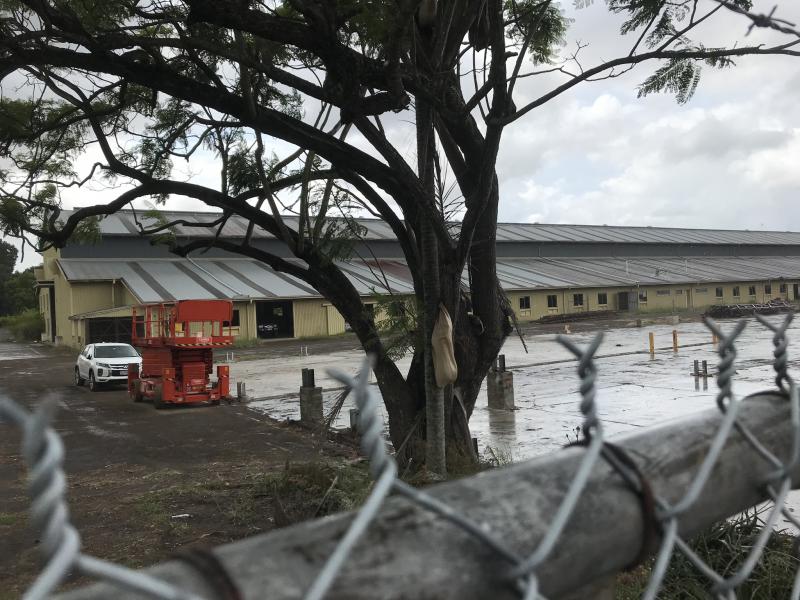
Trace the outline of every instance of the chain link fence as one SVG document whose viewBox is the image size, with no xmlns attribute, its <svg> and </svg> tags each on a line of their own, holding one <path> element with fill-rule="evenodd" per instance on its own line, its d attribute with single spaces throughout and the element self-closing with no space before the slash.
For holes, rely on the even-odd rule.
<svg viewBox="0 0 800 600">
<path fill-rule="evenodd" d="M 57 401 L 48 398 L 30 413 L 8 398 L 0 397 L 0 418 L 22 428 L 22 453 L 29 470 L 30 522 L 40 534 L 44 568 L 23 598 L 37 600 L 50 596 L 71 574 L 80 573 L 134 593 L 131 597 L 149 597 L 169 600 L 207 598 L 276 597 L 385 597 L 378 587 L 369 588 L 370 572 L 348 576 L 360 586 L 353 595 L 335 587 L 357 546 L 371 527 L 378 528 L 386 544 L 393 544 L 392 535 L 411 529 L 419 556 L 432 552 L 424 530 L 433 530 L 433 521 L 445 521 L 466 540 L 461 547 L 489 567 L 504 594 L 527 599 L 543 598 L 550 590 L 574 590 L 593 582 L 579 559 L 573 559 L 574 570 L 559 575 L 572 581 L 552 584 L 554 565 L 568 562 L 564 550 L 575 535 L 569 527 L 587 529 L 608 508 L 599 493 L 612 487 L 634 498 L 640 516 L 615 526 L 641 539 L 635 565 L 655 551 L 655 560 L 643 599 L 656 599 L 673 553 L 683 553 L 707 579 L 712 596 L 735 599 L 736 589 L 747 580 L 757 564 L 781 513 L 800 530 L 800 521 L 786 508 L 786 498 L 800 465 L 800 410 L 797 386 L 788 371 L 786 331 L 792 319 L 791 314 L 779 325 L 757 316 L 758 321 L 773 334 L 776 393 L 772 393 L 777 425 L 759 430 L 749 415 L 764 408 L 749 408 L 733 391 L 737 340 L 748 322 L 740 320 L 727 333 L 709 318 L 705 324 L 719 339 L 715 429 L 704 442 L 697 460 L 688 460 L 691 469 L 669 480 L 683 482 L 682 490 L 664 489 L 663 480 L 650 477 L 644 450 L 632 444 L 612 444 L 606 440 L 596 388 L 597 368 L 594 357 L 602 341 L 602 332 L 584 349 L 562 336 L 557 340 L 576 357 L 580 386 L 583 440 L 573 444 L 569 461 L 555 462 L 549 457 L 493 473 L 493 482 L 550 470 L 562 485 L 546 490 L 549 500 L 536 514 L 529 505 L 511 528 L 535 531 L 525 549 L 502 532 L 509 530 L 508 513 L 482 507 L 481 518 L 470 516 L 475 490 L 469 480 L 420 490 L 399 479 L 397 465 L 387 451 L 377 393 L 369 383 L 370 363 L 367 358 L 356 377 L 338 371 L 331 374 L 351 390 L 359 410 L 360 443 L 374 481 L 370 496 L 356 514 L 296 526 L 290 553 L 270 534 L 263 536 L 274 555 L 258 556 L 251 541 L 242 552 L 234 549 L 196 554 L 188 570 L 134 571 L 82 553 L 79 534 L 71 524 L 65 495 L 66 482 L 62 466 L 65 448 L 51 425 Z M 697 509 L 709 494 L 715 468 L 734 442 L 757 458 L 757 463 L 741 461 L 741 484 L 750 488 L 743 498 L 773 501 L 764 525 L 734 574 L 723 578 L 690 548 L 682 531 L 712 524 L 703 518 L 724 518 L 736 514 Z M 436 577 L 450 583 L 454 596 L 471 576 L 458 573 L 459 560 L 453 559 L 453 572 L 440 568 L 419 578 L 428 581 Z M 274 590 L 243 581 L 244 577 L 263 577 L 270 563 L 280 560 L 291 585 L 273 575 Z M 665 439 L 676 439 L 671 455 L 690 450 L 675 437 L 677 430 L 664 430 Z M 615 479 L 604 479 L 603 488 L 589 481 L 603 468 Z M 106 591 L 83 589 L 73 597 L 105 597 Z M 393 597 L 417 597 L 411 580 L 409 589 L 395 589 Z M 324 536 L 335 537 L 334 549 L 324 557 L 314 556 L 327 547 Z M 232 555 L 238 552 L 246 567 L 232 568 Z M 800 569 L 790 598 L 800 598 Z M 697 437 L 704 425 L 682 429 Z M 547 517 L 545 523 L 534 523 L 531 514 Z M 720 506 L 736 506 L 736 500 L 719 500 Z M 302 578 L 312 567 L 315 571 L 310 583 Z M 430 597 L 442 597 L 441 592 L 429 588 Z M 751 464 L 762 465 L 759 473 L 752 473 Z M 392 561 L 413 560 L 401 555 Z M 577 557 L 584 550 L 571 547 Z M 367 547 L 365 553 L 381 551 Z M 189 589 L 209 591 L 203 595 Z M 543 583 L 542 572 L 550 573 Z"/>
</svg>

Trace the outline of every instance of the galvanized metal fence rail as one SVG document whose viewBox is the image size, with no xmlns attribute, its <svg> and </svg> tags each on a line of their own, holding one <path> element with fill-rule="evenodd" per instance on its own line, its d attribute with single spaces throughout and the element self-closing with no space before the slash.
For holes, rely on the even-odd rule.
<svg viewBox="0 0 800 600">
<path fill-rule="evenodd" d="M 595 354 L 602 341 L 601 333 L 584 349 L 561 336 L 559 340 L 578 360 L 584 439 L 573 447 L 550 456 L 422 490 L 399 480 L 397 467 L 386 448 L 376 392 L 369 384 L 370 363 L 365 361 L 357 378 L 338 371 L 333 375 L 352 390 L 358 407 L 362 449 L 376 483 L 360 511 L 302 524 L 218 548 L 190 565 L 173 561 L 146 571 L 133 571 L 81 553 L 79 533 L 70 524 L 62 462 L 65 449 L 51 425 L 55 402 L 46 401 L 30 414 L 8 398 L 0 398 L 0 417 L 23 428 L 23 456 L 28 466 L 32 524 L 42 534 L 43 571 L 24 597 L 28 600 L 47 598 L 70 573 L 76 572 L 102 580 L 106 583 L 69 594 L 68 598 L 147 597 L 166 599 L 225 598 L 361 598 L 456 597 L 539 598 L 564 596 L 655 553 L 656 557 L 644 598 L 656 599 L 672 555 L 677 551 L 686 556 L 708 580 L 712 595 L 731 599 L 756 566 L 781 513 L 800 530 L 800 522 L 785 506 L 787 494 L 800 480 L 800 410 L 797 386 L 788 371 L 786 333 L 792 314 L 779 325 L 757 318 L 773 335 L 776 391 L 742 399 L 732 390 L 737 340 L 747 322 L 739 321 L 728 334 L 710 319 L 705 322 L 719 340 L 716 408 L 672 425 L 653 428 L 614 444 L 606 441 L 597 396 Z M 763 528 L 734 575 L 722 577 L 694 553 L 685 539 L 703 528 L 767 499 L 774 502 Z M 800 598 L 800 569 L 790 598 Z"/>
</svg>

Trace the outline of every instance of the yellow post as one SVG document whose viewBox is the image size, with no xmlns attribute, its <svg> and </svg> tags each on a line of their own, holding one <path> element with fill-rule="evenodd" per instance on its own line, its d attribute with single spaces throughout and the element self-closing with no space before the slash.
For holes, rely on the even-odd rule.
<svg viewBox="0 0 800 600">
<path fill-rule="evenodd" d="M 718 341 L 717 335 L 714 333 L 712 333 L 712 345 L 717 345 Z"/>
<path fill-rule="evenodd" d="M 655 351 L 654 340 L 654 335 L 651 331 L 649 334 L 649 343 L 650 355 L 654 355 Z"/>
<path fill-rule="evenodd" d="M 678 351 L 678 339 L 677 330 L 673 330 L 672 332 L 673 344 L 673 350 L 676 354 Z"/>
</svg>

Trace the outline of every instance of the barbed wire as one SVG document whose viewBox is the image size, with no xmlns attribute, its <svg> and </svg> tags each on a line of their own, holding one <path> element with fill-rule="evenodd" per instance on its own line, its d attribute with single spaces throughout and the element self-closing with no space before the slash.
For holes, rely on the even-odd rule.
<svg viewBox="0 0 800 600">
<path fill-rule="evenodd" d="M 600 461 L 605 461 L 642 501 L 642 517 L 645 531 L 654 530 L 660 539 L 643 599 L 656 599 L 676 550 L 684 555 L 709 582 L 713 594 L 720 598 L 735 598 L 735 590 L 747 580 L 758 563 L 781 514 L 800 530 L 800 522 L 785 505 L 792 482 L 791 475 L 800 462 L 800 393 L 788 369 L 788 344 L 786 333 L 793 317 L 790 313 L 779 325 L 757 315 L 757 321 L 773 333 L 775 385 L 789 403 L 792 437 L 787 459 L 783 460 L 767 448 L 738 417 L 742 401 L 733 391 L 737 341 L 748 322 L 739 320 L 727 334 L 711 318 L 704 321 L 719 340 L 716 404 L 722 415 L 704 456 L 682 495 L 673 504 L 654 492 L 633 458 L 621 448 L 606 441 L 598 401 L 595 356 L 604 336 L 599 332 L 584 349 L 562 335 L 556 340 L 577 358 L 583 439 L 576 444 L 583 451 L 565 492 L 542 536 L 530 551 L 515 550 L 493 534 L 487 524 L 474 522 L 450 505 L 400 479 L 396 463 L 388 451 L 377 392 L 369 383 L 372 362 L 368 356 L 355 376 L 335 369 L 328 373 L 348 388 L 358 409 L 358 428 L 362 453 L 366 456 L 374 486 L 305 594 L 306 600 L 321 600 L 329 593 L 358 540 L 363 536 L 391 494 L 400 496 L 445 520 L 485 545 L 509 564 L 505 578 L 525 600 L 542 599 L 537 572 L 552 554 L 585 491 L 588 480 Z M 199 596 L 159 579 L 82 553 L 79 533 L 71 523 L 66 498 L 66 480 L 63 469 L 64 449 L 60 437 L 51 426 L 58 403 L 49 397 L 30 413 L 8 398 L 0 395 L 0 418 L 22 429 L 22 454 L 29 471 L 30 521 L 42 537 L 41 551 L 45 562 L 41 572 L 22 598 L 36 600 L 47 598 L 71 573 L 80 573 L 163 600 L 200 600 Z M 717 574 L 679 534 L 681 517 L 691 511 L 706 486 L 726 444 L 736 430 L 770 470 L 762 480 L 763 492 L 773 503 L 759 533 L 736 570 L 730 577 Z M 793 582 L 791 599 L 800 599 L 800 568 Z M 650 547 L 645 538 L 640 561 Z"/>
<path fill-rule="evenodd" d="M 750 35 L 755 27 L 766 28 L 775 30 L 790 35 L 800 37 L 800 30 L 795 28 L 795 23 L 774 16 L 777 9 L 777 5 L 773 6 L 768 14 L 752 12 L 742 7 L 727 0 L 714 0 L 729 10 L 744 16 L 750 19 L 751 23 L 748 28 L 746 35 Z"/>
</svg>

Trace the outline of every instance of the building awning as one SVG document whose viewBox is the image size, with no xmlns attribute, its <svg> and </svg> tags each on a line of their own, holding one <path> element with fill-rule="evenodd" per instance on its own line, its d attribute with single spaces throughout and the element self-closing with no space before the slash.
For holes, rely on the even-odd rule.
<svg viewBox="0 0 800 600">
<path fill-rule="evenodd" d="M 755 257 L 728 257 L 672 258 L 645 257 L 632 259 L 604 257 L 562 258 L 537 257 L 525 258 L 502 258 L 497 260 L 498 279 L 504 290 L 539 290 L 573 288 L 594 288 L 696 284 L 720 282 L 777 281 L 784 279 L 800 279 L 800 256 L 759 256 Z M 251 259 L 137 259 L 125 260 L 96 259 L 58 259 L 62 272 L 70 282 L 122 280 L 139 301 L 144 303 L 191 299 L 215 299 L 250 300 L 321 298 L 320 294 L 306 283 L 288 274 L 277 272 L 265 264 Z M 393 294 L 402 296 L 414 294 L 411 274 L 405 262 L 399 259 L 338 261 L 337 264 L 362 296 Z M 468 290 L 468 276 L 466 268 L 462 282 Z"/>
<path fill-rule="evenodd" d="M 116 307 L 97 310 L 68 316 L 70 320 L 75 320 L 104 317 L 108 318 L 119 317 L 125 317 L 132 318 L 132 306 L 126 306 Z"/>
<path fill-rule="evenodd" d="M 320 294 L 305 282 L 288 274 L 276 271 L 265 264 L 252 259 L 137 259 L 123 260 L 101 259 L 57 259 L 67 281 L 82 282 L 121 280 L 140 302 L 145 303 L 192 299 L 227 299 L 236 300 L 321 298 Z M 338 263 L 358 292 L 365 296 L 377 293 L 411 294 L 414 290 L 407 279 L 397 274 L 403 270 L 394 264 L 391 271 L 381 275 L 381 267 L 375 262 L 350 261 Z"/>
</svg>

